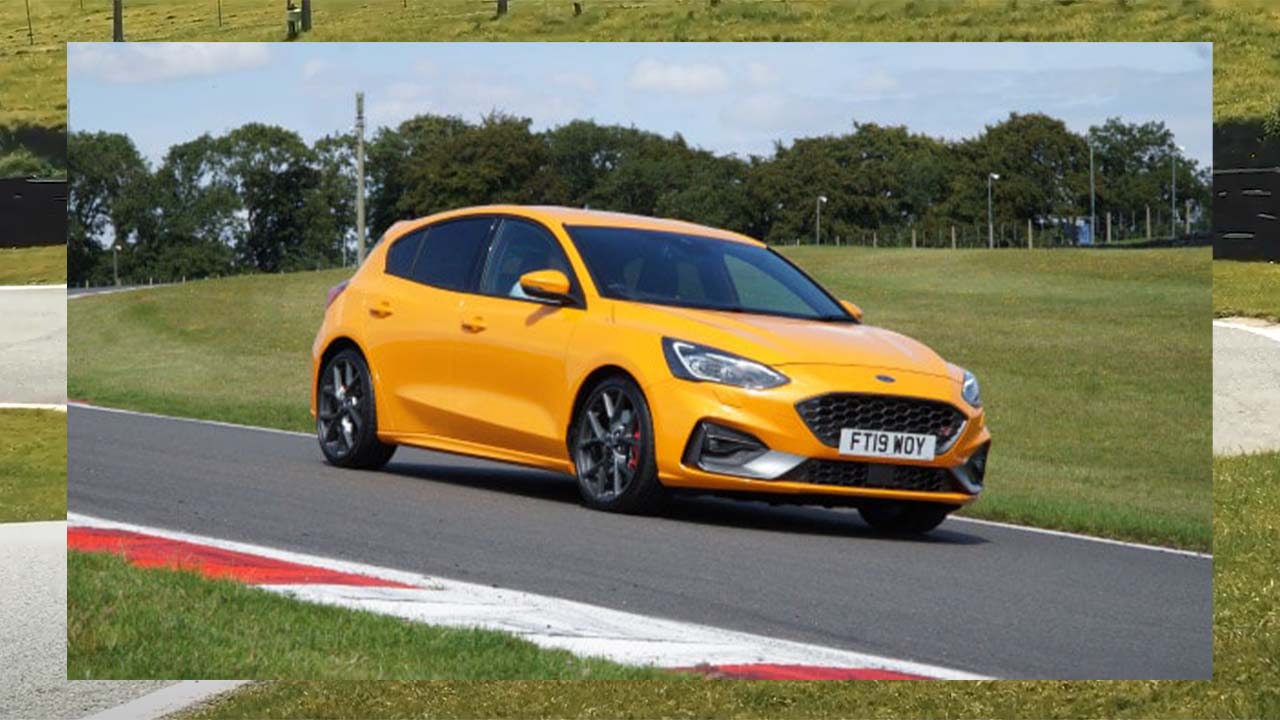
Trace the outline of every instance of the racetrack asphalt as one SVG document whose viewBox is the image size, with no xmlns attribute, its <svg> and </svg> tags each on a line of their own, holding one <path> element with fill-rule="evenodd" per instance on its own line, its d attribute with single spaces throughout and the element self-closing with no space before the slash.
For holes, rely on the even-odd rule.
<svg viewBox="0 0 1280 720">
<path fill-rule="evenodd" d="M 660 517 L 633 517 L 590 511 L 580 506 L 572 478 L 437 453 L 402 449 L 385 472 L 350 472 L 326 466 L 311 437 L 72 406 L 69 418 L 68 499 L 71 512 L 549 595 L 630 611 L 1004 677 L 1049 679 L 1210 678 L 1212 669 L 1212 559 L 952 519 L 924 540 L 878 538 L 849 511 L 782 507 L 710 498 L 680 498 Z"/>
<path fill-rule="evenodd" d="M 0 403 L 61 404 L 66 402 L 66 374 L 67 296 L 65 288 L 32 286 L 19 288 L 7 287 L 0 288 L 0 346 L 0 376 L 5 379 L 0 393 Z"/>
<path fill-rule="evenodd" d="M 1280 362 L 1280 327 L 1274 326 L 1275 338 L 1263 336 L 1258 331 L 1267 332 L 1267 323 L 1239 319 L 1231 321 L 1231 327 L 1219 322 L 1213 326 L 1214 363 L 1213 372 L 1213 454 L 1230 454 L 1280 449 Z"/>
<path fill-rule="evenodd" d="M 0 524 L 0 718 L 78 718 L 111 708 L 172 684 L 166 681 L 66 681 L 66 524 L 62 522 Z"/>
</svg>

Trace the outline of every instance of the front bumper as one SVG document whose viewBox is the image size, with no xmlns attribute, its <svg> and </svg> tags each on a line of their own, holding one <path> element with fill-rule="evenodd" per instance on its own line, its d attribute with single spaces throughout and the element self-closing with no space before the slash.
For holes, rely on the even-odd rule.
<svg viewBox="0 0 1280 720">
<path fill-rule="evenodd" d="M 949 378 L 892 371 L 895 381 L 889 385 L 877 379 L 883 369 L 826 365 L 791 365 L 778 367 L 792 379 L 787 385 L 767 390 L 754 391 L 669 378 L 649 390 L 656 436 L 659 478 L 668 487 L 731 493 L 763 493 L 779 495 L 915 500 L 962 505 L 972 502 L 980 493 L 990 439 L 983 411 L 969 407 L 960 396 L 960 385 Z M 818 438 L 797 412 L 797 402 L 835 392 L 864 393 L 946 402 L 964 414 L 964 425 L 958 436 L 932 461 L 862 459 L 844 455 Z M 698 461 L 698 454 L 691 451 L 705 422 L 728 428 L 756 437 L 770 452 L 767 462 L 746 473 L 731 467 Z"/>
</svg>

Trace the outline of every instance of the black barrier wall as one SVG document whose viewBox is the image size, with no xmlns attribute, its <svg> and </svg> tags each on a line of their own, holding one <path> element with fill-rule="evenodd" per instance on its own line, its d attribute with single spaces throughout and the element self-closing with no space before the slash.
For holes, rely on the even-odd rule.
<svg viewBox="0 0 1280 720">
<path fill-rule="evenodd" d="M 1239 260 L 1280 260 L 1280 167 L 1233 169 L 1215 171 L 1213 176 L 1214 258 Z"/>
<path fill-rule="evenodd" d="M 33 180 L 22 178 L 0 179 L 0 247 L 10 247 L 64 244 L 67 238 L 67 186 L 65 180 Z"/>
</svg>

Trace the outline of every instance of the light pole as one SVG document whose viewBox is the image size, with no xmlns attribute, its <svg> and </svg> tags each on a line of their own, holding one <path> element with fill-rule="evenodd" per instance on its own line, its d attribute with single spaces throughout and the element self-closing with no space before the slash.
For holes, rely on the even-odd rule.
<svg viewBox="0 0 1280 720">
<path fill-rule="evenodd" d="M 815 244 L 821 244 L 820 229 L 821 207 L 828 202 L 827 196 L 819 195 L 816 199 L 815 240 Z"/>
<path fill-rule="evenodd" d="M 1000 176 L 996 173 L 988 173 L 988 214 L 989 236 L 989 249 L 994 249 L 994 235 L 993 212 L 992 193 L 993 181 L 998 180 Z"/>
<path fill-rule="evenodd" d="M 120 285 L 120 281 L 118 269 L 118 257 L 120 248 L 118 242 L 112 246 L 113 254 L 113 267 L 114 285 L 118 288 Z"/>
<path fill-rule="evenodd" d="M 1170 235 L 1171 239 L 1176 237 L 1176 157 L 1178 151 L 1185 152 L 1185 147 L 1180 145 L 1175 145 L 1173 150 L 1170 151 L 1171 173 L 1171 182 L 1170 186 L 1171 194 L 1171 209 L 1170 226 L 1171 230 Z"/>
</svg>

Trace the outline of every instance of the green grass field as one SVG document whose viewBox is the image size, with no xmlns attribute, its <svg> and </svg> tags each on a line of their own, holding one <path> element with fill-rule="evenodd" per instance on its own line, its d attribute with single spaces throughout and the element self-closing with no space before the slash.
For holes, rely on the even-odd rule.
<svg viewBox="0 0 1280 720">
<path fill-rule="evenodd" d="M 787 253 L 841 295 L 862 304 L 869 322 L 913 335 L 979 375 L 995 438 L 986 496 L 968 511 L 977 516 L 1204 549 L 1210 542 L 1210 406 L 1211 388 L 1210 281 L 1208 254 L 1203 250 L 1079 252 L 1067 251 L 921 251 L 850 248 L 788 248 Z M 286 275 L 238 277 L 72 301 L 69 313 L 69 391 L 72 398 L 142 410 L 306 431 L 313 425 L 307 412 L 310 345 L 322 315 L 326 289 L 344 278 L 343 270 Z"/>
<path fill-rule="evenodd" d="M 61 284 L 66 282 L 67 256 L 67 247 L 63 245 L 25 248 L 0 248 L 0 285 L 51 284 Z"/>
<path fill-rule="evenodd" d="M 1269 114 L 1280 101 L 1280 55 L 1274 51 L 1276 34 L 1280 31 L 1280 7 L 1260 0 L 1083 0 L 1076 2 L 989 0 L 724 0 L 714 7 L 709 0 L 585 0 L 585 13 L 574 18 L 569 0 L 516 0 L 508 17 L 494 21 L 494 3 L 488 0 L 328 0 L 316 4 L 314 30 L 306 39 L 319 41 L 396 40 L 420 41 L 535 40 L 613 41 L 666 40 L 776 41 L 1215 41 L 1215 119 L 1258 118 Z M 29 40 L 24 2 L 0 2 L 0 125 L 24 122 L 61 127 L 66 121 L 64 42 L 71 41 L 107 41 L 111 39 L 111 2 L 105 0 L 53 0 L 31 0 L 35 45 Z M 125 38 L 136 41 L 271 41 L 284 39 L 281 4 L 249 0 L 223 0 L 223 24 L 219 26 L 215 1 L 126 0 Z"/>
<path fill-rule="evenodd" d="M 1214 295 L 1213 308 L 1215 317 L 1239 316 L 1260 318 L 1280 322 L 1280 264 L 1257 262 L 1220 261 L 1213 261 Z"/>
<path fill-rule="evenodd" d="M 442 628 L 359 611 L 305 603 L 229 581 L 211 580 L 186 571 L 135 568 L 114 555 L 74 553 L 68 555 L 67 669 L 69 679 L 224 679 L 247 678 L 376 680 L 413 679 L 647 679 L 657 677 L 661 671 L 623 666 L 596 658 L 579 658 L 565 651 L 543 649 L 509 634 L 486 630 Z"/>
<path fill-rule="evenodd" d="M 1214 464 L 1215 531 L 1214 676 L 1213 681 L 904 683 L 898 682 L 626 682 L 554 683 L 540 682 L 326 683 L 287 682 L 256 685 L 187 715 L 188 720 L 349 717 L 431 718 L 803 718 L 826 717 L 901 718 L 1280 718 L 1280 685 L 1274 682 L 1280 650 L 1280 603 L 1276 602 L 1275 568 L 1280 565 L 1280 547 L 1275 537 L 1280 521 L 1280 454 L 1217 459 Z"/>
<path fill-rule="evenodd" d="M 40 410 L 0 410 L 0 523 L 61 519 L 66 516 L 66 414 L 61 412 Z"/>
</svg>

